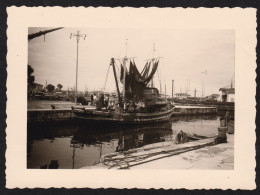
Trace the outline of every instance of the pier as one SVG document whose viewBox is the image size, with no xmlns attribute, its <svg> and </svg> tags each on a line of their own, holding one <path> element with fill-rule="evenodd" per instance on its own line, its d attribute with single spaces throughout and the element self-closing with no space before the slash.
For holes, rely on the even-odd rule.
<svg viewBox="0 0 260 195">
<path fill-rule="evenodd" d="M 40 104 L 37 104 L 37 102 L 33 101 L 28 103 L 28 105 L 27 118 L 28 122 L 46 122 L 61 121 L 72 120 L 74 117 L 71 107 L 74 106 L 78 106 L 83 108 L 87 110 L 92 110 L 96 108 L 93 106 L 84 106 L 76 105 L 75 103 L 67 102 L 44 101 L 40 102 Z M 215 107 L 192 106 L 185 106 L 177 105 L 174 110 L 175 110 L 172 116 L 183 115 L 191 115 L 216 114 L 217 112 L 217 108 Z"/>
<path fill-rule="evenodd" d="M 71 109 L 67 108 L 63 109 L 28 109 L 27 114 L 27 118 L 28 122 L 45 122 L 62 121 L 70 120 L 73 118 L 73 114 Z"/>
<path fill-rule="evenodd" d="M 176 115 L 190 115 L 207 114 L 216 114 L 218 110 L 216 107 L 212 107 L 196 106 L 188 106 L 176 105 L 175 109 L 173 110 L 175 110 L 173 114 L 173 116 Z"/>
<path fill-rule="evenodd" d="M 214 143 L 214 138 L 210 138 L 202 140 L 175 145 L 171 142 L 167 142 L 152 144 L 146 146 L 142 148 L 137 149 L 128 151 L 121 154 L 120 153 L 108 154 L 103 156 L 100 163 L 94 166 L 90 166 L 82 167 L 82 169 L 93 169 L 97 168 L 102 169 L 169 169 L 180 169 L 201 170 L 199 169 L 208 170 L 213 169 L 228 170 L 232 170 L 234 165 L 234 135 L 227 134 L 227 143 L 223 143 L 219 144 Z"/>
</svg>

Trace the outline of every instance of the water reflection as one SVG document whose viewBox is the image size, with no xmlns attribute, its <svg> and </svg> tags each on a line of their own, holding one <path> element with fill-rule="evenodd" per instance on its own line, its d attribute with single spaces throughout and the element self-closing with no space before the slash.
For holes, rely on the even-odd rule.
<svg viewBox="0 0 260 195">
<path fill-rule="evenodd" d="M 105 127 L 81 123 L 75 121 L 64 124 L 51 124 L 28 126 L 27 147 L 27 168 L 34 168 L 47 167 L 52 163 L 58 161 L 58 168 L 78 168 L 86 166 L 91 166 L 99 162 L 100 157 L 105 154 L 113 152 L 124 151 L 134 148 L 141 147 L 145 145 L 154 143 L 174 140 L 175 135 L 181 130 L 191 133 L 196 133 L 202 135 L 211 135 L 216 134 L 218 125 L 219 124 L 217 116 L 207 115 L 205 116 L 196 116 L 174 117 L 170 122 L 154 124 L 144 126 L 126 127 Z"/>
</svg>

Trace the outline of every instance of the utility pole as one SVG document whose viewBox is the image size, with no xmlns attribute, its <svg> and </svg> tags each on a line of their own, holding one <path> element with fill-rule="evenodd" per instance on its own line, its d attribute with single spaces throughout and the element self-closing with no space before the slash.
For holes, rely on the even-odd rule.
<svg viewBox="0 0 260 195">
<path fill-rule="evenodd" d="M 197 91 L 195 87 L 195 90 L 186 90 L 189 91 L 193 91 L 194 93 L 194 97 L 196 97 L 196 92 L 197 94 L 198 90 Z"/>
<path fill-rule="evenodd" d="M 76 34 L 72 33 L 70 34 L 70 38 L 75 37 L 76 37 L 77 43 L 77 49 L 76 64 L 76 90 L 75 88 L 76 92 L 75 97 L 75 102 L 76 102 L 78 91 L 78 46 L 80 38 L 83 37 L 85 41 L 86 35 L 87 34 L 80 34 L 80 30 L 79 32 L 78 30 Z"/>
<path fill-rule="evenodd" d="M 197 91 L 195 87 L 194 96 L 195 97 L 196 97 L 196 93 Z"/>
<path fill-rule="evenodd" d="M 173 97 L 173 96 L 174 92 L 173 94 L 174 88 L 174 80 L 172 80 L 172 99 Z"/>
<path fill-rule="evenodd" d="M 202 80 L 202 97 L 204 97 L 205 91 L 205 85 L 204 76 L 207 76 L 207 70 L 204 71 L 206 72 L 201 72 L 202 75 L 203 73 Z"/>
</svg>

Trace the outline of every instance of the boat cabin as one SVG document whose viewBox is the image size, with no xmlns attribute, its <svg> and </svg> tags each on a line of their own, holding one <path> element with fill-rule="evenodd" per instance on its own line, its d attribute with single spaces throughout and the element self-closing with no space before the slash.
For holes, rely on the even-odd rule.
<svg viewBox="0 0 260 195">
<path fill-rule="evenodd" d="M 147 100 L 157 98 L 159 94 L 159 92 L 157 88 L 146 88 L 145 90 L 144 88 L 143 94 L 144 100 Z"/>
</svg>

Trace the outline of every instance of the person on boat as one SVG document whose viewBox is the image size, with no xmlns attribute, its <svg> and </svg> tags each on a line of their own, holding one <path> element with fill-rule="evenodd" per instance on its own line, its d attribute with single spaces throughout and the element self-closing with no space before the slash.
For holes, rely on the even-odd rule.
<svg viewBox="0 0 260 195">
<path fill-rule="evenodd" d="M 94 99 L 94 97 L 92 93 L 90 97 L 91 99 L 91 105 L 93 105 Z"/>
<path fill-rule="evenodd" d="M 107 111 L 109 104 L 109 95 L 106 95 L 104 99 L 104 105 Z"/>
<path fill-rule="evenodd" d="M 140 101 L 139 104 L 139 110 L 142 112 L 146 111 L 145 110 L 145 103 L 142 101 Z"/>
<path fill-rule="evenodd" d="M 129 103 L 128 110 L 128 111 L 133 112 L 137 111 L 136 110 L 136 106 L 134 101 L 132 101 Z"/>
<path fill-rule="evenodd" d="M 108 108 L 108 109 L 112 109 L 114 107 L 115 101 L 114 97 L 113 96 L 109 97 L 108 103 L 109 101 Z"/>
<path fill-rule="evenodd" d="M 129 111 L 130 103 L 131 102 L 128 101 L 124 102 L 123 106 L 125 107 L 123 107 L 125 112 Z"/>
<path fill-rule="evenodd" d="M 137 107 L 135 102 L 133 100 L 133 106 L 135 112 Z"/>
<path fill-rule="evenodd" d="M 99 98 L 96 104 L 97 111 L 98 110 L 100 110 L 105 107 L 104 98 L 104 94 L 100 94 Z"/>
<path fill-rule="evenodd" d="M 97 97 L 95 92 L 93 98 L 94 103 L 95 105 L 97 101 Z"/>
</svg>

